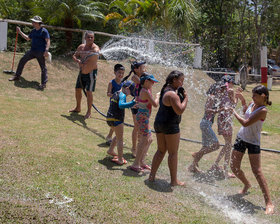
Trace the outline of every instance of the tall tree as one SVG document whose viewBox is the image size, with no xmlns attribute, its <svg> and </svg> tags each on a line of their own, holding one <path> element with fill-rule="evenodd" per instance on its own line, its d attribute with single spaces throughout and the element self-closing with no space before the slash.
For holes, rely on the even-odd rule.
<svg viewBox="0 0 280 224">
<path fill-rule="evenodd" d="M 63 26 L 67 28 L 73 28 L 77 27 L 81 28 L 82 24 L 82 21 L 95 21 L 98 19 L 104 19 L 103 11 L 105 11 L 107 7 L 107 3 L 85 0 L 41 0 L 38 6 L 37 10 L 46 20 L 50 24 Z M 72 32 L 66 31 L 67 46 L 70 47 L 72 46 Z"/>
</svg>

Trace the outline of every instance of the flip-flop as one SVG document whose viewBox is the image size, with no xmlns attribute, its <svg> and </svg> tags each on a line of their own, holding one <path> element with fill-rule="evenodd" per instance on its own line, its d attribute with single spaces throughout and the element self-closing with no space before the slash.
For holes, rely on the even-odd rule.
<svg viewBox="0 0 280 224">
<path fill-rule="evenodd" d="M 236 176 L 234 174 L 230 173 L 228 173 L 228 178 L 236 178 Z"/>
<path fill-rule="evenodd" d="M 115 163 L 116 163 L 116 164 L 121 166 L 122 165 L 127 164 L 127 161 L 123 158 L 122 162 L 123 161 L 124 162 L 120 163 L 117 157 L 114 157 L 111 161 Z"/>
<path fill-rule="evenodd" d="M 80 113 L 82 111 L 74 110 L 70 110 L 67 112 L 74 113 Z"/>
<path fill-rule="evenodd" d="M 141 167 L 139 168 L 133 166 L 129 166 L 128 168 L 133 171 L 139 173 L 143 171 L 143 169 Z"/>
<path fill-rule="evenodd" d="M 150 166 L 146 164 L 146 165 L 141 166 L 141 168 L 145 170 L 146 169 L 147 170 L 151 170 L 151 167 Z"/>
</svg>

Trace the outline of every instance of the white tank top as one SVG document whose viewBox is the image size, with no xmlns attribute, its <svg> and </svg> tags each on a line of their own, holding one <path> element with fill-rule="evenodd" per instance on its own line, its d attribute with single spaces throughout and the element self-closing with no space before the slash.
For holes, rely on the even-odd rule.
<svg viewBox="0 0 280 224">
<path fill-rule="evenodd" d="M 256 145 L 260 145 L 260 139 L 263 122 L 262 120 L 258 120 L 258 121 L 246 127 L 241 127 L 237 135 L 237 137 L 241 138 L 244 141 L 248 143 Z M 258 111 L 264 108 L 266 107 L 264 106 L 260 107 L 255 110 L 252 113 L 252 108 L 254 104 L 253 102 L 252 104 L 250 104 L 246 111 L 244 116 L 246 120 Z"/>
</svg>

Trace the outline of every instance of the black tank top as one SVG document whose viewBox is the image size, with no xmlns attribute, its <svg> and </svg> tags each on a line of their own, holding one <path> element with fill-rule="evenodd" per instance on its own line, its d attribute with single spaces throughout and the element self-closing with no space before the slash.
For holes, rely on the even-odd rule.
<svg viewBox="0 0 280 224">
<path fill-rule="evenodd" d="M 165 106 L 162 101 L 164 94 L 169 91 L 175 91 L 173 90 L 167 89 L 169 90 L 164 91 L 163 96 L 161 97 L 159 110 L 158 111 L 156 115 L 155 122 L 155 123 L 159 123 L 164 124 L 167 126 L 172 125 L 176 125 L 180 123 L 181 121 L 181 115 L 176 114 L 172 107 L 173 106 Z"/>
<path fill-rule="evenodd" d="M 107 118 L 114 118 L 116 120 L 124 122 L 125 111 L 124 109 L 120 109 L 119 106 L 119 96 L 121 91 L 116 91 L 110 99 L 110 105 L 107 114 Z"/>
</svg>

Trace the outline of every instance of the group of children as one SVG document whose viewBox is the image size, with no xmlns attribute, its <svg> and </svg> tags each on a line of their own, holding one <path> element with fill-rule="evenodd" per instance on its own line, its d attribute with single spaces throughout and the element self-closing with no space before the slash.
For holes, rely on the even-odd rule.
<svg viewBox="0 0 280 224">
<path fill-rule="evenodd" d="M 160 93 L 157 93 L 155 99 L 152 94 L 152 88 L 154 84 L 158 82 L 153 75 L 146 73 L 145 62 L 134 62 L 131 66 L 131 71 L 128 76 L 124 77 L 125 68 L 121 64 L 116 64 L 114 68 L 115 78 L 108 85 L 108 89 L 107 94 L 110 98 L 110 106 L 107 115 L 107 122 L 110 127 L 110 132 L 106 139 L 110 139 L 114 131 L 116 136 L 111 141 L 109 149 L 107 153 L 113 157 L 112 162 L 121 165 L 128 163 L 123 157 L 123 125 L 125 113 L 125 108 L 131 108 L 134 122 L 134 129 L 132 135 L 132 153 L 135 158 L 134 163 L 128 168 L 136 172 L 140 172 L 146 169 L 151 171 L 149 178 L 150 181 L 154 181 L 157 170 L 167 151 L 169 155 L 168 162 L 171 178 L 171 185 L 185 185 L 177 179 L 177 173 L 178 151 L 180 136 L 179 124 L 181 119 L 181 115 L 187 106 L 188 98 L 184 90 L 182 99 L 180 99 L 178 89 L 183 86 L 184 74 L 177 71 L 174 71 L 169 74 L 163 87 Z M 245 195 L 251 186 L 240 167 L 243 156 L 247 147 L 252 170 L 264 194 L 266 206 L 266 214 L 272 214 L 274 211 L 274 207 L 271 201 L 266 181 L 262 173 L 260 163 L 260 135 L 262 124 L 265 119 L 267 112 L 266 105 L 270 105 L 269 97 L 269 93 L 266 87 L 259 85 L 253 89 L 253 102 L 247 106 L 240 87 L 234 92 L 233 88 L 234 80 L 226 74 L 221 81 L 216 83 L 211 86 L 207 93 L 207 98 L 205 106 L 205 112 L 200 124 L 202 135 L 202 146 L 201 150 L 193 154 L 193 163 L 187 168 L 191 172 L 201 172 L 198 167 L 199 160 L 206 154 L 219 149 L 220 145 L 215 133 L 212 128 L 214 120 L 215 114 L 218 114 L 218 134 L 223 136 L 225 143 L 210 171 L 222 171 L 226 178 L 237 178 L 241 180 L 245 187 L 239 192 Z M 145 163 L 145 157 L 152 141 L 150 123 L 149 118 L 151 114 L 152 107 L 157 107 L 160 106 L 154 125 L 157 137 L 158 149 L 153 158 L 152 167 Z M 233 114 L 242 125 L 237 137 L 232 154 L 231 155 L 233 130 L 232 127 L 232 120 Z M 234 110 L 239 99 L 241 101 L 246 118 L 243 118 Z M 135 98 L 129 102 L 126 102 L 126 96 L 131 95 Z M 223 156 L 225 161 L 223 168 L 218 165 Z M 228 172 L 229 164 L 233 174 Z M 127 80 L 133 72 L 132 80 Z M 117 144 L 117 153 L 113 150 Z"/>
<path fill-rule="evenodd" d="M 110 132 L 106 138 L 108 141 L 111 137 L 113 132 L 115 132 L 115 136 L 111 141 L 109 149 L 107 153 L 113 157 L 112 161 L 120 165 L 126 164 L 127 162 L 123 157 L 123 125 L 125 112 L 124 111 L 125 108 L 131 108 L 134 122 L 134 129 L 132 133 L 132 140 L 133 144 L 132 149 L 132 153 L 135 158 L 133 165 L 129 167 L 132 171 L 140 172 L 146 169 L 150 170 L 152 168 L 147 164 L 145 162 L 145 157 L 149 147 L 152 142 L 151 129 L 149 123 L 149 119 L 152 107 L 158 107 L 159 93 L 155 99 L 152 97 L 152 88 L 154 84 L 159 81 L 154 78 L 154 76 L 145 72 L 145 62 L 134 62 L 131 66 L 131 71 L 128 76 L 124 77 L 123 78 L 125 69 L 121 64 L 116 64 L 114 67 L 115 78 L 108 83 L 107 94 L 110 98 L 110 106 L 107 115 L 107 123 L 110 128 Z M 131 95 L 134 97 L 132 101 L 126 103 L 126 96 Z M 114 149 L 117 144 L 118 153 L 115 153 Z M 127 80 L 132 73 L 134 73 L 131 80 Z"/>
<path fill-rule="evenodd" d="M 247 106 L 245 99 L 242 94 L 242 89 L 238 88 L 235 93 L 233 89 L 234 80 L 229 76 L 227 75 L 222 78 L 222 81 L 216 83 L 211 86 L 207 93 L 207 98 L 205 106 L 205 112 L 200 124 L 200 126 L 202 133 L 202 147 L 199 151 L 192 154 L 193 158 L 193 162 L 188 168 L 189 171 L 194 173 L 201 172 L 198 167 L 198 163 L 205 154 L 218 150 L 220 145 L 215 133 L 212 128 L 214 120 L 215 114 L 218 114 L 217 122 L 218 126 L 218 134 L 223 136 L 225 140 L 225 144 L 218 155 L 217 159 L 210 169 L 210 172 L 222 171 L 225 178 L 233 178 L 237 177 L 244 185 L 243 189 L 239 192 L 242 196 L 246 194 L 251 185 L 241 168 L 241 162 L 247 148 L 251 167 L 254 174 L 263 193 L 266 205 L 266 209 L 265 214 L 270 214 L 274 213 L 274 206 L 271 200 L 267 184 L 261 169 L 260 156 L 260 138 L 262 126 L 267 114 L 267 110 L 266 105 L 271 105 L 271 101 L 269 101 L 269 94 L 268 90 L 265 86 L 261 85 L 256 86 L 252 91 L 252 97 L 253 101 Z M 231 154 L 232 144 L 232 120 L 233 114 L 242 126 L 238 133 Z M 244 118 L 239 115 L 235 109 L 238 100 L 240 100 L 243 108 Z M 220 161 L 224 156 L 225 158 L 223 169 L 218 165 Z M 228 166 L 230 165 L 233 174 L 228 172 Z"/>
</svg>

